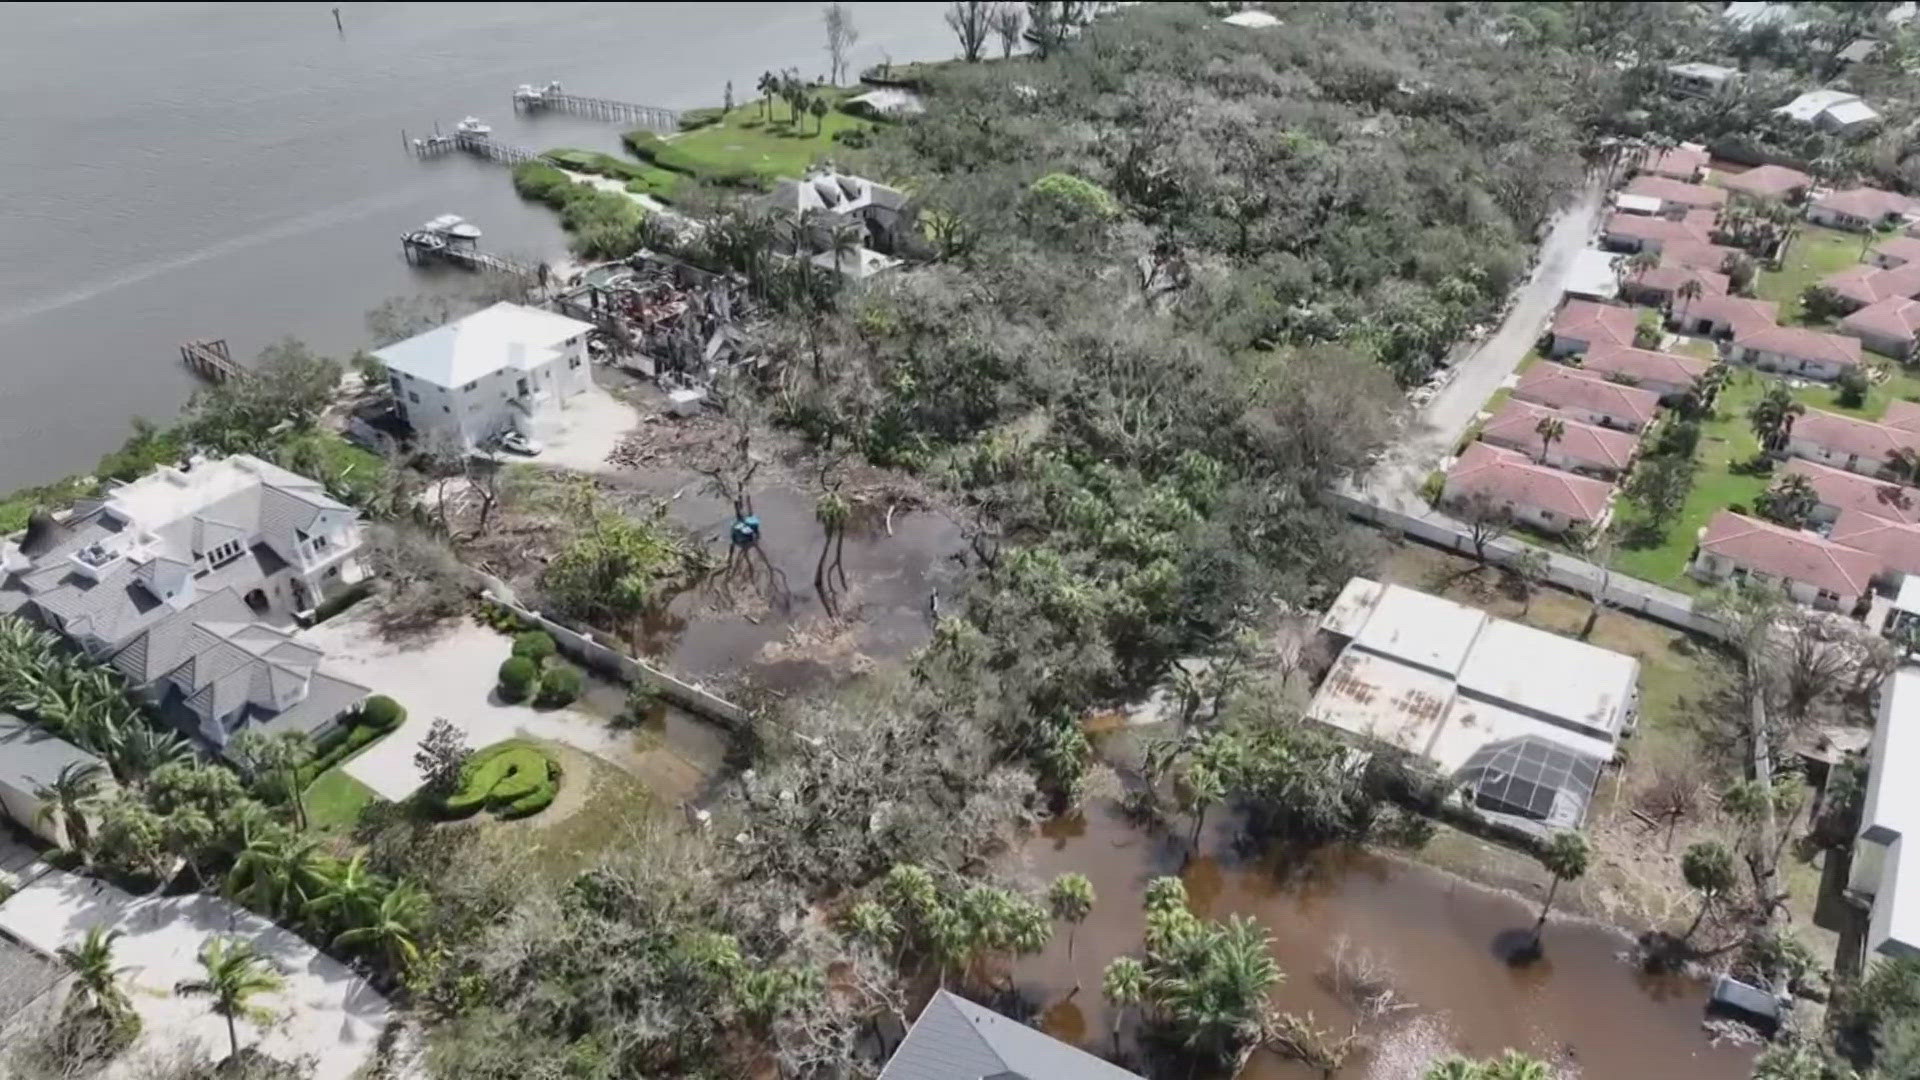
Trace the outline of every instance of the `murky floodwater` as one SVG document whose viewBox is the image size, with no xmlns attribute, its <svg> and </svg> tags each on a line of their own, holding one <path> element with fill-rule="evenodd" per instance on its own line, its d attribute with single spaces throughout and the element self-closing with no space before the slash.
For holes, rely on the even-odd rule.
<svg viewBox="0 0 1920 1080">
<path fill-rule="evenodd" d="M 814 582 L 824 536 L 814 516 L 815 493 L 792 486 L 769 484 L 753 492 L 753 508 L 764 528 L 754 556 L 740 557 L 676 598 L 664 615 L 649 622 L 641 646 L 676 671 L 697 677 L 743 672 L 772 690 L 794 690 L 862 669 L 867 661 L 900 658 L 926 642 L 933 631 L 928 599 L 934 591 L 950 599 L 964 572 L 954 557 L 964 547 L 959 528 L 947 517 L 934 511 L 896 510 L 889 526 L 884 506 L 858 506 L 840 558 L 847 585 L 831 598 L 840 620 L 832 620 Z M 670 501 L 670 517 L 704 544 L 717 560 L 726 560 L 732 505 L 704 491 L 704 479 L 693 473 L 651 470 L 622 476 L 627 483 Z"/>
<path fill-rule="evenodd" d="M 1584 924 L 1553 922 L 1545 933 L 1545 958 L 1526 966 L 1512 967 L 1498 956 L 1496 941 L 1530 928 L 1537 910 L 1511 896 L 1490 892 L 1437 871 L 1345 847 L 1299 856 L 1238 856 L 1231 842 L 1236 823 L 1223 820 L 1203 842 L 1205 854 L 1181 870 L 1185 837 L 1156 837 L 1130 827 L 1110 802 L 1051 825 L 1023 849 L 1025 868 L 1041 880 L 1070 869 L 1089 875 L 1098 897 L 1092 914 L 1076 933 L 1071 964 L 1066 934 L 1015 968 L 1016 987 L 1030 1000 L 1044 1002 L 1040 1021 L 1049 1032 L 1092 1049 L 1111 1049 L 1111 1021 L 1099 992 L 1102 969 L 1113 956 L 1141 948 L 1141 892 L 1151 876 L 1180 872 L 1196 910 L 1207 917 L 1253 914 L 1270 930 L 1285 979 L 1274 1002 L 1284 1011 L 1312 1012 L 1319 1026 L 1344 1033 L 1354 1016 L 1324 982 L 1336 941 L 1379 958 L 1390 970 L 1399 998 L 1413 1004 L 1366 1028 L 1381 1041 L 1377 1063 L 1360 1054 L 1338 1074 L 1344 1080 L 1418 1080 L 1404 1060 L 1434 1053 L 1435 1030 L 1460 1051 L 1487 1056 L 1515 1046 L 1563 1063 L 1588 1080 L 1683 1077 L 1693 1080 L 1745 1080 L 1754 1050 L 1711 1045 L 1701 1023 L 1707 988 L 1692 980 L 1646 976 L 1617 958 L 1629 942 L 1612 931 Z M 1240 1080 L 1306 1080 L 1319 1074 L 1292 1061 L 1261 1052 L 1244 1069 Z"/>
</svg>

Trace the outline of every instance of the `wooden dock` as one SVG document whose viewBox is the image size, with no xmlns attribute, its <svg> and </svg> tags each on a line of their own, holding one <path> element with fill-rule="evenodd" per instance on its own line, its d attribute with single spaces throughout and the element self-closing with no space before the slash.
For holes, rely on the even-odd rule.
<svg viewBox="0 0 1920 1080">
<path fill-rule="evenodd" d="M 180 353 L 183 363 L 196 374 L 215 384 L 248 377 L 250 372 L 231 358 L 227 343 L 224 339 L 197 339 L 181 344 Z"/>
<path fill-rule="evenodd" d="M 422 158 L 433 158 L 457 151 L 465 152 L 484 159 L 513 165 L 541 158 L 540 152 L 499 142 L 488 134 L 457 131 L 452 134 L 436 134 L 427 138 L 406 139 L 403 131 L 403 140 L 411 152 Z"/>
<path fill-rule="evenodd" d="M 663 132 L 677 131 L 680 115 L 678 110 L 573 94 L 563 92 L 558 83 L 550 83 L 542 89 L 523 85 L 512 95 L 515 111 L 524 112 L 554 111 L 595 119 L 616 121 Z"/>
<path fill-rule="evenodd" d="M 466 245 L 454 245 L 423 240 L 419 233 L 407 233 L 402 238 L 404 256 L 410 264 L 418 266 L 437 261 L 451 263 L 471 270 L 492 272 L 527 278 L 534 278 L 538 272 L 535 266 Z"/>
</svg>

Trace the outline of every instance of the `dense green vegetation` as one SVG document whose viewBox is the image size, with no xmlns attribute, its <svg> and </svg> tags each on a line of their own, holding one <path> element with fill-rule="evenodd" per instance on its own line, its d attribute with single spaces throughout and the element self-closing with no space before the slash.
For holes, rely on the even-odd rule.
<svg viewBox="0 0 1920 1080">
<path fill-rule="evenodd" d="M 716 110 L 696 127 L 665 137 L 643 130 L 625 133 L 621 141 L 637 157 L 671 173 L 718 186 L 737 188 L 763 188 L 775 178 L 799 176 L 819 158 L 842 156 L 849 141 L 876 130 L 878 126 L 842 111 L 838 105 L 845 96 L 858 92 L 829 87 L 806 88 L 807 99 L 822 104 L 823 111 L 796 115 L 792 102 L 776 96 L 749 101 L 728 111 Z"/>
<path fill-rule="evenodd" d="M 529 816 L 548 806 L 557 793 L 561 780 L 561 767 L 539 744 L 526 740 L 509 740 L 478 751 L 469 758 L 460 776 L 458 788 L 444 799 L 444 810 L 451 817 L 466 817 L 485 807 L 499 817 L 507 819 Z"/>
<path fill-rule="evenodd" d="M 647 212 L 639 203 L 620 192 L 605 191 L 573 180 L 556 167 L 543 161 L 527 161 L 513 167 L 513 183 L 520 196 L 547 204 L 560 212 L 562 226 L 571 234 L 570 247 L 576 255 L 588 259 L 606 259 L 624 256 L 643 245 L 649 233 Z"/>
</svg>

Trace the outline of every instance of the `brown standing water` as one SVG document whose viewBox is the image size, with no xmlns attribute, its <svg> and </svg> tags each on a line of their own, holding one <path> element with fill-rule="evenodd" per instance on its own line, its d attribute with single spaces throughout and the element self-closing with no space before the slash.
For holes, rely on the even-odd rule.
<svg viewBox="0 0 1920 1080">
<path fill-rule="evenodd" d="M 649 621 L 642 644 L 645 652 L 693 678 L 744 671 L 772 689 L 790 691 L 861 669 L 866 661 L 902 658 L 931 637 L 929 597 L 935 590 L 950 601 L 964 572 L 953 556 L 964 550 L 959 528 L 936 510 L 897 510 L 892 516 L 890 534 L 884 506 L 857 506 L 845 540 L 842 563 L 848 586 L 834 597 L 843 622 L 832 621 L 814 584 L 824 534 L 814 515 L 815 493 L 789 485 L 769 483 L 753 491 L 753 509 L 764 525 L 756 556 L 739 559 L 676 597 L 664 615 Z M 668 500 L 671 519 L 691 532 L 719 562 L 726 562 L 733 511 L 729 503 L 704 491 L 705 479 L 689 471 L 646 471 L 621 477 L 633 486 Z"/>
<path fill-rule="evenodd" d="M 1239 855 L 1232 846 L 1237 821 L 1218 821 L 1203 841 L 1204 854 L 1181 870 L 1186 837 L 1156 835 L 1132 826 L 1109 801 L 1048 825 L 1022 852 L 1024 868 L 1041 881 L 1071 869 L 1091 878 L 1098 901 L 1075 937 L 1070 965 L 1066 932 L 1013 970 L 1017 988 L 1044 1011 L 1036 1020 L 1051 1034 L 1099 1052 L 1112 1050 L 1110 1020 L 1098 987 L 1108 960 L 1142 947 L 1141 895 L 1150 877 L 1179 872 L 1196 912 L 1210 918 L 1242 913 L 1258 918 L 1274 938 L 1273 951 L 1286 977 L 1273 1002 L 1281 1010 L 1312 1013 L 1318 1026 L 1344 1032 L 1354 1017 L 1322 983 L 1330 953 L 1339 939 L 1386 962 L 1400 998 L 1414 1004 L 1366 1027 L 1379 1048 L 1372 1057 L 1359 1053 L 1337 1076 L 1343 1080 L 1419 1080 L 1418 1063 L 1449 1048 L 1483 1057 L 1513 1046 L 1547 1058 L 1587 1080 L 1746 1080 L 1754 1049 L 1711 1044 L 1701 1025 L 1707 988 L 1697 981 L 1644 975 L 1618 958 L 1631 942 L 1615 931 L 1583 923 L 1549 923 L 1542 960 L 1513 967 L 1500 958 L 1496 941 L 1531 928 L 1538 907 L 1426 867 L 1351 848 L 1326 849 L 1305 855 Z M 1242 1072 L 1239 1080 L 1308 1080 L 1321 1075 L 1291 1060 L 1261 1051 Z"/>
</svg>

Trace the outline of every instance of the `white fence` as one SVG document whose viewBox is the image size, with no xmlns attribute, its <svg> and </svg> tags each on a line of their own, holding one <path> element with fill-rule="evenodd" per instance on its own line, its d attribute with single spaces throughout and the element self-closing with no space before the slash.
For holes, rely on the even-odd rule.
<svg viewBox="0 0 1920 1080">
<path fill-rule="evenodd" d="M 626 682 L 644 685 L 685 709 L 737 731 L 748 725 L 747 716 L 740 708 L 720 697 L 594 639 L 590 635 L 566 626 L 521 604 L 510 586 L 493 576 L 474 569 L 473 574 L 482 582 L 487 597 L 551 635 L 559 651 L 595 670 L 613 675 Z"/>
<path fill-rule="evenodd" d="M 1727 630 L 1717 621 L 1695 610 L 1692 597 L 1616 572 L 1607 574 L 1593 564 L 1557 552 L 1547 551 L 1549 570 L 1546 578 L 1550 583 L 1590 597 L 1600 590 L 1602 599 L 1613 607 L 1718 639 L 1724 638 Z M 1356 518 L 1472 558 L 1476 555 L 1470 532 L 1462 525 L 1438 514 L 1416 516 L 1389 509 L 1342 492 L 1329 492 L 1324 496 L 1328 504 Z M 1526 550 L 1542 550 L 1512 537 L 1502 537 L 1485 545 L 1487 562 L 1504 566 Z"/>
</svg>

